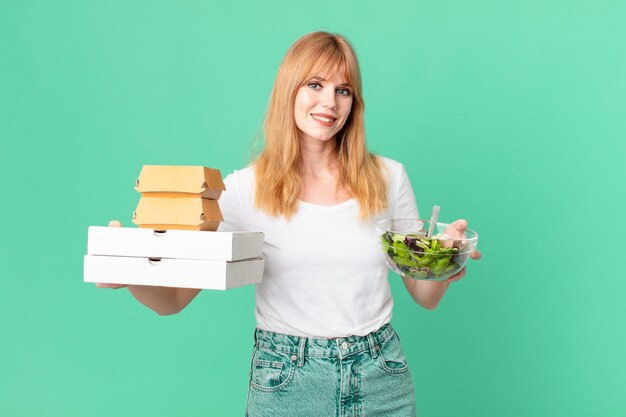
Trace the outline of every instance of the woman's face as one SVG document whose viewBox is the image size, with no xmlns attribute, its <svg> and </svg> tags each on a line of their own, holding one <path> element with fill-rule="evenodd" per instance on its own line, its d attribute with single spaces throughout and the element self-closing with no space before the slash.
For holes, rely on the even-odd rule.
<svg viewBox="0 0 626 417">
<path fill-rule="evenodd" d="M 327 80 L 317 76 L 312 78 L 299 88 L 295 100 L 295 122 L 304 139 L 308 140 L 327 141 L 335 137 L 344 125 L 350 113 L 353 99 L 353 94 L 347 83 L 336 75 Z"/>
</svg>

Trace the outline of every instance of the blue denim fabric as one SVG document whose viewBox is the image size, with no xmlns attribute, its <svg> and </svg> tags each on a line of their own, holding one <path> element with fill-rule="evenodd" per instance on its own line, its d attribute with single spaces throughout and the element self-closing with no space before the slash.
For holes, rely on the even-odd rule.
<svg viewBox="0 0 626 417">
<path fill-rule="evenodd" d="M 251 361 L 250 384 L 246 413 L 246 417 L 379 417 L 416 417 L 414 388 L 406 360 L 398 336 L 389 323 L 377 331 L 367 335 L 332 339 L 316 339 L 286 335 L 257 329 L 255 333 L 255 344 Z"/>
</svg>

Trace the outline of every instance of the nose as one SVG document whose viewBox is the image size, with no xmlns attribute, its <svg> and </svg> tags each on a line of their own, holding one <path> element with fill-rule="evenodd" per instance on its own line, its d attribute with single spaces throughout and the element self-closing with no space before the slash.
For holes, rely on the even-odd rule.
<svg viewBox="0 0 626 417">
<path fill-rule="evenodd" d="M 322 107 L 327 108 L 333 110 L 335 110 L 337 105 L 336 102 L 335 93 L 334 89 L 326 89 L 323 92 L 321 99 L 321 103 Z"/>
</svg>

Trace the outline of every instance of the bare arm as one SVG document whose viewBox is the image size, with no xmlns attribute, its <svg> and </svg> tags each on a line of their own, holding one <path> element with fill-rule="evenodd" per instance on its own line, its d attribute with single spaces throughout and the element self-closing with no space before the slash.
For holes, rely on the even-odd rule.
<svg viewBox="0 0 626 417">
<path fill-rule="evenodd" d="M 110 288 L 117 289 L 126 287 L 133 296 L 141 303 L 154 311 L 160 315 L 170 315 L 178 313 L 184 309 L 197 295 L 201 290 L 197 289 L 135 285 L 111 284 L 96 283 L 97 288 Z"/>
<path fill-rule="evenodd" d="M 96 283 L 97 288 L 111 288 L 115 289 L 127 287 L 130 293 L 141 303 L 154 311 L 160 315 L 170 315 L 178 313 L 184 309 L 197 295 L 202 290 L 198 289 L 180 288 L 136 285 L 110 284 Z M 109 226 L 114 227 L 121 227 L 121 222 L 114 220 L 109 222 Z"/>
<path fill-rule="evenodd" d="M 403 277 L 403 281 L 406 287 L 414 301 L 423 307 L 429 310 L 434 310 L 442 299 L 450 284 L 464 277 L 467 269 L 464 267 L 456 274 L 444 281 L 427 281 L 419 280 Z M 465 236 L 464 231 L 467 225 L 466 220 L 457 220 L 451 224 L 451 229 L 447 231 L 450 235 Z M 471 259 L 478 260 L 482 257 L 480 251 L 475 250 L 470 255 Z"/>
<path fill-rule="evenodd" d="M 442 299 L 451 281 L 425 281 L 402 277 L 405 285 L 411 296 L 416 303 L 429 310 L 434 310 Z"/>
<path fill-rule="evenodd" d="M 166 287 L 146 286 L 129 285 L 128 288 L 130 293 L 141 303 L 154 311 L 160 315 L 170 315 L 178 313 L 184 309 L 196 296 L 200 291 L 199 289 L 177 288 Z"/>
</svg>

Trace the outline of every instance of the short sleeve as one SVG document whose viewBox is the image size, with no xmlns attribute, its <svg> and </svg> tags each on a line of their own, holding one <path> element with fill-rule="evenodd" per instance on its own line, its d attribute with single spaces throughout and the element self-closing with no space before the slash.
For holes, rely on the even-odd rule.
<svg viewBox="0 0 626 417">
<path fill-rule="evenodd" d="M 230 174 L 224 179 L 224 183 L 226 190 L 222 192 L 218 202 L 224 220 L 220 224 L 218 231 L 240 231 L 243 229 L 241 220 L 242 216 L 242 206 L 237 173 L 235 172 Z"/>
<path fill-rule="evenodd" d="M 396 202 L 394 214 L 394 218 L 419 218 L 419 215 L 415 197 L 408 175 L 403 165 L 401 165 L 401 171 L 396 194 Z"/>
</svg>

